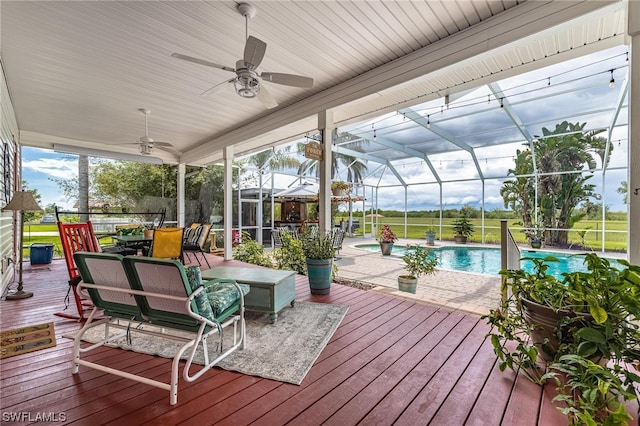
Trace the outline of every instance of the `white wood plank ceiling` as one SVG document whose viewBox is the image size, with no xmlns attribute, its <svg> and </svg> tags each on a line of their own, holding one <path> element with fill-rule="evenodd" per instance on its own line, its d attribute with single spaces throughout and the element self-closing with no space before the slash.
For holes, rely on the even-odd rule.
<svg viewBox="0 0 640 426">
<path fill-rule="evenodd" d="M 231 67 L 241 58 L 245 40 L 245 21 L 232 1 L 187 2 L 95 1 L 0 1 L 0 55 L 21 132 L 21 144 L 51 148 L 54 142 L 137 154 L 136 140 L 144 135 L 144 119 L 138 108 L 149 108 L 149 137 L 171 142 L 181 157 L 156 149 L 153 154 L 166 162 L 202 165 L 221 159 L 223 146 L 233 144 L 238 155 L 317 129 L 316 113 L 329 108 L 338 126 L 472 88 L 500 78 L 622 43 L 625 25 L 625 3 L 616 1 L 519 1 L 343 0 L 339 1 L 256 1 L 257 15 L 248 22 L 249 34 L 266 42 L 268 47 L 259 71 L 281 72 L 312 77 L 316 82 L 310 90 L 264 82 L 280 106 L 267 111 L 257 99 L 244 99 L 234 93 L 231 83 L 211 97 L 200 93 L 235 74 L 172 58 L 174 51 Z"/>
</svg>

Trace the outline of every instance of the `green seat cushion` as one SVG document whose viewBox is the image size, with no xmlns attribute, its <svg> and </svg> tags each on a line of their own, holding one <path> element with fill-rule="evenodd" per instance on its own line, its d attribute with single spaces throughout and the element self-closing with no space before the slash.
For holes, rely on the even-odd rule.
<svg viewBox="0 0 640 426">
<path fill-rule="evenodd" d="M 214 280 L 203 283 L 207 289 L 206 294 L 207 298 L 215 316 L 219 316 L 221 314 L 239 300 L 239 297 L 237 289 L 233 283 L 228 279 L 224 279 L 223 281 L 218 280 Z M 250 286 L 243 284 L 239 284 L 243 294 L 245 295 L 249 292 Z"/>
<path fill-rule="evenodd" d="M 194 300 L 199 314 L 208 319 L 213 321 L 235 303 L 239 300 L 239 295 L 235 286 L 229 279 L 215 280 L 204 282 L 202 280 L 201 271 L 198 266 L 189 266 L 185 268 L 187 277 L 193 291 L 203 285 L 205 286 L 206 290 L 197 295 Z M 244 296 L 249 292 L 250 287 L 244 284 L 239 284 Z"/>
</svg>

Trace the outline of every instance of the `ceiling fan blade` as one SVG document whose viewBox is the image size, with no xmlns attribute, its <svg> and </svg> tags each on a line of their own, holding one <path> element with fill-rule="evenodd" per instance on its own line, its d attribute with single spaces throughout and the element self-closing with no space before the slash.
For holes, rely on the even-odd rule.
<svg viewBox="0 0 640 426">
<path fill-rule="evenodd" d="M 235 72 L 235 69 L 221 65 L 208 61 L 201 59 L 188 56 L 177 53 L 173 53 L 171 56 L 176 58 L 195 63 L 206 66 L 220 69 L 232 72 Z"/>
<path fill-rule="evenodd" d="M 159 146 L 170 147 L 174 146 L 172 144 L 168 142 L 156 141 L 154 140 L 153 142 L 154 146 Z"/>
<path fill-rule="evenodd" d="M 267 109 L 269 109 L 274 108 L 278 106 L 278 104 L 269 91 L 263 86 L 265 85 L 261 85 L 260 89 L 257 95 L 257 97 Z"/>
<path fill-rule="evenodd" d="M 215 93 L 221 88 L 228 83 L 234 83 L 232 82 L 236 79 L 232 77 L 232 79 L 224 81 L 215 85 L 201 93 L 201 95 L 205 95 L 209 96 L 214 94 Z"/>
<path fill-rule="evenodd" d="M 266 43 L 252 36 L 249 36 L 246 42 L 243 58 L 245 65 L 249 67 L 254 69 L 258 67 L 262 61 L 264 57 L 266 50 Z"/>
<path fill-rule="evenodd" d="M 313 87 L 313 79 L 309 77 L 302 76 L 289 74 L 262 72 L 260 76 L 263 80 L 279 84 L 285 85 L 305 88 L 309 88 Z"/>
</svg>

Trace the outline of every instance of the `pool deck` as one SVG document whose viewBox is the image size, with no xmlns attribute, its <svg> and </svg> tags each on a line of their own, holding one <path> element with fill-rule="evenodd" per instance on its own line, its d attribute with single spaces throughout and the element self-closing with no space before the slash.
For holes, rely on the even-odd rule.
<svg viewBox="0 0 640 426">
<path fill-rule="evenodd" d="M 377 240 L 370 238 L 345 238 L 342 249 L 339 254 L 340 259 L 336 261 L 338 268 L 338 277 L 372 284 L 376 286 L 373 291 L 384 293 L 446 307 L 450 309 L 482 315 L 497 307 L 500 301 L 500 277 L 473 273 L 458 272 L 438 269 L 435 275 L 423 276 L 419 279 L 416 294 L 398 291 L 397 277 L 405 273 L 404 263 L 400 257 L 394 256 L 386 256 L 354 247 L 358 244 L 377 244 Z M 425 245 L 425 240 L 400 239 L 396 244 L 401 245 Z M 442 242 L 436 241 L 435 247 L 456 246 L 453 242 Z M 498 247 L 495 245 L 484 245 L 473 243 L 467 243 L 471 247 Z M 624 254 L 605 253 L 606 257 L 620 257 L 624 258 Z M 551 252 L 555 250 L 543 250 Z"/>
</svg>

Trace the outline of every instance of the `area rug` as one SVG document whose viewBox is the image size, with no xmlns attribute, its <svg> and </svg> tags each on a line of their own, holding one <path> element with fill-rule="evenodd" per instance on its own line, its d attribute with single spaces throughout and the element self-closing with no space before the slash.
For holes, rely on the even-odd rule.
<svg viewBox="0 0 640 426">
<path fill-rule="evenodd" d="M 52 322 L 17 328 L 0 332 L 0 358 L 6 358 L 51 347 L 56 346 L 56 341 L 54 328 L 54 324 Z"/>
<path fill-rule="evenodd" d="M 296 302 L 293 308 L 287 306 L 280 311 L 275 325 L 270 323 L 268 314 L 246 312 L 245 317 L 247 328 L 247 347 L 243 350 L 236 350 L 216 365 L 224 369 L 299 385 L 336 330 L 348 310 L 347 306 L 324 304 L 308 302 Z M 137 352 L 172 358 L 181 344 L 171 340 L 145 335 L 132 330 L 130 346 L 124 338 L 115 340 L 109 345 Z M 92 343 L 99 341 L 104 334 L 104 326 L 98 326 L 84 334 L 83 340 Z M 213 337 L 208 340 L 210 357 L 216 350 L 217 338 Z M 194 359 L 194 363 L 204 364 L 204 357 L 200 348 Z M 224 333 L 225 339 L 232 338 L 232 328 L 227 328 Z"/>
</svg>

